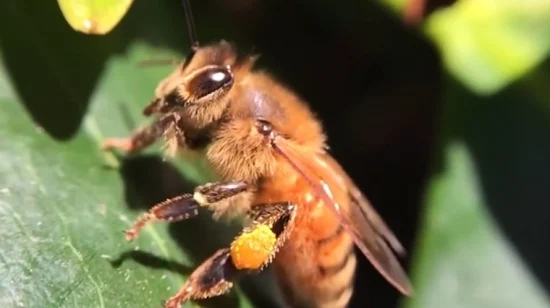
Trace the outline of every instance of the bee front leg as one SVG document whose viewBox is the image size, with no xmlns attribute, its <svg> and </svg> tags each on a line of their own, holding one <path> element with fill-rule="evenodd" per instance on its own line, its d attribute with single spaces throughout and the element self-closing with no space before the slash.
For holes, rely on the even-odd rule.
<svg viewBox="0 0 550 308">
<path fill-rule="evenodd" d="M 260 271 L 270 263 L 293 229 L 296 210 L 296 206 L 288 201 L 270 204 L 259 204 L 252 207 L 248 214 L 252 221 L 251 225 L 245 228 L 234 240 L 229 248 L 224 248 L 219 250 L 196 269 L 176 295 L 165 301 L 164 308 L 178 308 L 182 302 L 192 299 L 202 299 L 222 295 L 230 290 L 238 274 L 254 271 Z"/>
<path fill-rule="evenodd" d="M 137 153 L 151 145 L 161 137 L 168 128 L 169 126 L 173 124 L 175 120 L 171 114 L 156 120 L 148 126 L 142 129 L 135 131 L 131 136 L 124 138 L 106 138 L 101 146 L 105 150 L 111 150 L 118 149 L 130 154 Z"/>
<path fill-rule="evenodd" d="M 149 211 L 138 218 L 131 228 L 125 231 L 127 240 L 132 240 L 136 238 L 138 234 L 145 225 L 152 221 L 165 221 L 172 222 L 184 220 L 198 215 L 198 209 L 202 206 L 206 206 L 215 209 L 215 205 L 220 202 L 228 200 L 230 198 L 249 191 L 250 187 L 247 183 L 239 181 L 234 182 L 227 182 L 211 183 L 195 188 L 194 193 L 181 195 L 167 200 L 152 207 Z"/>
</svg>

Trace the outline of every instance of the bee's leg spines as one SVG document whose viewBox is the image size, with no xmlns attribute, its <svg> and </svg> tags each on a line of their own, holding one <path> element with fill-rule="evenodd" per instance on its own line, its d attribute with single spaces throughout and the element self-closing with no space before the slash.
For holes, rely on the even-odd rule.
<svg viewBox="0 0 550 308">
<path fill-rule="evenodd" d="M 112 150 L 117 149 L 129 153 L 137 153 L 151 145 L 161 137 L 169 126 L 174 122 L 173 116 L 167 116 L 157 120 L 145 128 L 135 131 L 131 136 L 124 138 L 106 138 L 101 146 L 105 150 Z"/>
<path fill-rule="evenodd" d="M 221 295 L 229 291 L 238 274 L 261 270 L 269 264 L 292 230 L 296 209 L 294 204 L 286 202 L 269 204 L 261 204 L 253 206 L 249 212 L 249 216 L 252 220 L 252 224 L 244 229 L 235 239 L 229 248 L 221 249 L 203 263 L 192 273 L 187 281 L 177 294 L 166 301 L 165 308 L 175 308 L 185 301 L 192 299 L 201 299 Z"/>
<path fill-rule="evenodd" d="M 190 194 L 186 194 L 172 198 L 158 204 L 151 208 L 148 212 L 143 214 L 140 218 L 137 219 L 131 228 L 125 231 L 127 240 L 131 240 L 135 239 L 142 228 L 150 221 L 161 220 L 172 222 L 188 219 L 198 215 L 199 204 L 194 200 Z"/>
<path fill-rule="evenodd" d="M 163 100 L 157 98 L 152 100 L 151 100 L 149 104 L 143 109 L 142 114 L 146 116 L 149 116 L 156 112 L 158 112 L 163 101 Z"/>
<path fill-rule="evenodd" d="M 237 195 L 248 190 L 249 186 L 243 182 L 220 182 L 207 184 L 196 188 L 194 194 L 186 194 L 175 197 L 162 202 L 152 207 L 149 211 L 138 218 L 131 228 L 125 231 L 127 240 L 131 240 L 135 239 L 142 228 L 148 223 L 152 221 L 165 221 L 172 222 L 179 221 L 194 217 L 198 215 L 198 210 L 200 206 L 207 206 L 211 204 Z"/>
<path fill-rule="evenodd" d="M 178 292 L 178 293 L 167 300 L 164 305 L 165 308 L 179 308 L 180 304 L 190 299 L 201 299 L 221 295 L 229 291 L 233 285 L 233 281 L 238 272 L 231 261 L 229 249 L 225 248 L 219 250 L 213 255 L 199 266 L 189 277 L 185 284 Z"/>
<path fill-rule="evenodd" d="M 238 181 L 231 182 L 226 182 L 210 183 L 197 187 L 194 191 L 193 198 L 202 206 L 208 206 L 235 196 L 239 194 L 250 190 L 250 186 L 246 182 Z"/>
</svg>

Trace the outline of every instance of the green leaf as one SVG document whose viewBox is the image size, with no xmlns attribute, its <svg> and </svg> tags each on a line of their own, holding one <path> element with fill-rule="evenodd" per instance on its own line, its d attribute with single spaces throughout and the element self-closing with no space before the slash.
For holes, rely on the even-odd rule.
<svg viewBox="0 0 550 308">
<path fill-rule="evenodd" d="M 0 106 L 0 137 L 3 141 L 0 147 L 0 184 L 1 188 L 0 205 L 3 238 L 1 250 L 2 272 L 0 297 L 4 307 L 30 306 L 65 307 L 85 306 L 106 307 L 133 305 L 143 307 L 154 305 L 174 292 L 183 281 L 182 277 L 167 269 L 156 272 L 132 262 L 125 262 L 120 266 L 114 265 L 124 252 L 135 250 L 158 252 L 159 257 L 179 263 L 185 268 L 191 264 L 189 258 L 178 251 L 164 228 L 149 228 L 136 243 L 129 244 L 124 242 L 121 231 L 129 226 L 135 214 L 125 207 L 120 180 L 116 174 L 106 172 L 102 167 L 96 141 L 83 134 L 66 144 L 59 144 L 51 140 L 40 127 L 33 125 L 23 111 L 18 101 L 13 99 L 2 99 Z"/>
<path fill-rule="evenodd" d="M 142 108 L 148 103 L 159 80 L 172 70 L 172 66 L 140 67 L 138 62 L 155 58 L 183 58 L 185 54 L 174 50 L 188 50 L 188 44 L 174 25 L 184 25 L 178 3 L 167 1 L 137 3 L 125 22 L 108 36 L 93 38 L 76 33 L 67 27 L 55 3 L 44 1 L 9 1 L 0 3 L 1 64 L 0 69 L 0 240 L 0 307 L 155 307 L 178 291 L 190 272 L 202 261 L 218 249 L 228 244 L 231 236 L 237 231 L 234 226 L 213 223 L 208 212 L 196 219 L 176 224 L 155 224 L 147 227 L 135 242 L 127 243 L 122 232 L 128 228 L 135 218 L 156 202 L 191 190 L 196 183 L 207 179 L 199 164 L 163 162 L 156 147 L 141 156 L 122 160 L 99 150 L 101 139 L 107 136 L 125 136 L 134 128 L 147 122 L 141 115 Z M 200 302 L 201 307 L 213 303 L 226 307 L 251 307 L 251 303 L 239 286 L 231 294 L 211 301 Z M 246 293 L 270 299 L 269 283 L 264 288 L 248 287 Z M 56 35 L 46 37 L 42 31 L 43 26 Z M 119 170 L 104 168 L 118 162 Z M 185 307 L 198 306 L 189 302 Z"/>
<path fill-rule="evenodd" d="M 550 307 L 550 299 L 547 294 L 548 282 L 547 260 L 550 252 L 547 248 L 549 229 L 546 217 L 550 214 L 548 207 L 548 197 L 550 158 L 550 125 L 548 75 L 550 71 L 548 52 L 550 45 L 550 1 L 459 0 L 450 7 L 438 10 L 427 17 L 423 29 L 438 47 L 441 53 L 446 77 L 442 99 L 444 113 L 439 124 L 440 129 L 433 170 L 426 191 L 422 226 L 412 263 L 415 296 L 402 302 L 404 307 L 417 308 L 456 307 L 481 308 Z M 405 0 L 386 0 L 393 9 L 400 10 Z"/>
<path fill-rule="evenodd" d="M 480 1 L 474 0 L 458 1 L 455 6 L 436 13 L 430 18 L 426 25 L 426 31 L 440 47 L 443 54 L 443 60 L 450 71 L 456 75 L 457 79 L 463 82 L 474 91 L 481 94 L 489 94 L 494 93 L 531 70 L 541 63 L 550 49 L 550 1 L 546 0 L 517 1 L 511 0 L 486 0 Z"/>
<path fill-rule="evenodd" d="M 486 201 L 482 195 L 479 177 L 472 155 L 464 143 L 456 142 L 445 145 L 445 161 L 442 174 L 432 179 L 428 193 L 427 210 L 424 216 L 424 228 L 415 267 L 415 282 L 417 295 L 415 299 L 408 301 L 405 307 L 417 308 L 446 307 L 452 308 L 465 307 L 500 307 L 504 308 L 523 307 L 541 308 L 550 306 L 550 301 L 542 288 L 497 226 L 487 209 Z"/>
<path fill-rule="evenodd" d="M 424 31 L 437 45 L 440 49 L 445 66 L 454 75 L 456 79 L 462 82 L 471 90 L 482 95 L 493 94 L 527 73 L 542 62 L 550 50 L 550 0 L 530 0 L 526 1 L 504 0 L 461 0 L 446 8 L 440 9 L 428 16 L 424 26 Z M 402 10 L 406 0 L 383 0 L 394 9 Z"/>
<path fill-rule="evenodd" d="M 58 4 L 66 20 L 73 29 L 88 34 L 103 35 L 108 33 L 123 19 L 134 0 L 58 0 Z"/>
<path fill-rule="evenodd" d="M 550 62 L 547 61 L 534 72 L 495 95 L 488 97 L 476 95 L 449 78 L 445 87 L 445 112 L 442 120 L 437 159 L 434 164 L 435 169 L 427 188 L 422 232 L 419 236 L 413 263 L 413 283 L 417 290 L 416 296 L 405 302 L 405 307 L 468 307 L 473 308 L 480 307 L 550 307 L 550 299 L 546 292 L 546 257 L 550 252 L 546 247 L 550 230 L 546 218 L 549 214 L 547 192 L 550 181 L 548 174 L 550 151 L 550 121 L 546 102 L 550 99 L 550 89 L 536 86 L 542 76 L 550 72 Z"/>
</svg>

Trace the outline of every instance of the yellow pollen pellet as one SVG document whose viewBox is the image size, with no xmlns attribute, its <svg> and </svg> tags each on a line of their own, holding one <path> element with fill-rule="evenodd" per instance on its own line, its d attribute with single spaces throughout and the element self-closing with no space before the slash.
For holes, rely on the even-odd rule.
<svg viewBox="0 0 550 308">
<path fill-rule="evenodd" d="M 266 262 L 275 247 L 276 237 L 269 227 L 265 225 L 259 225 L 254 229 L 246 233 L 244 233 L 235 239 L 231 245 L 231 257 L 237 269 L 252 269 L 252 270 L 260 268 L 262 264 Z"/>
</svg>

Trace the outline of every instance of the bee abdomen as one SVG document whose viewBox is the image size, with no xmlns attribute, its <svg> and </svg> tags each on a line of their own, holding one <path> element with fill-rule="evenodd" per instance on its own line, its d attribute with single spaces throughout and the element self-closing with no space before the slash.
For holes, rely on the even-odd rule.
<svg viewBox="0 0 550 308">
<path fill-rule="evenodd" d="M 347 232 L 342 228 L 335 226 L 334 231 L 329 233 L 323 238 L 305 236 L 306 232 L 290 238 L 288 244 L 278 253 L 280 254 L 275 260 L 279 285 L 287 303 L 285 307 L 300 308 L 343 308 L 347 306 L 353 292 L 353 283 L 356 264 L 356 258 L 353 248 L 353 241 Z"/>
<path fill-rule="evenodd" d="M 323 239 L 317 242 L 318 262 L 317 267 L 319 278 L 316 289 L 318 291 L 316 307 L 321 308 L 342 308 L 347 306 L 353 292 L 353 281 L 357 262 L 353 247 L 353 242 L 350 236 L 345 232 L 343 227 L 339 226 L 334 233 Z"/>
</svg>

